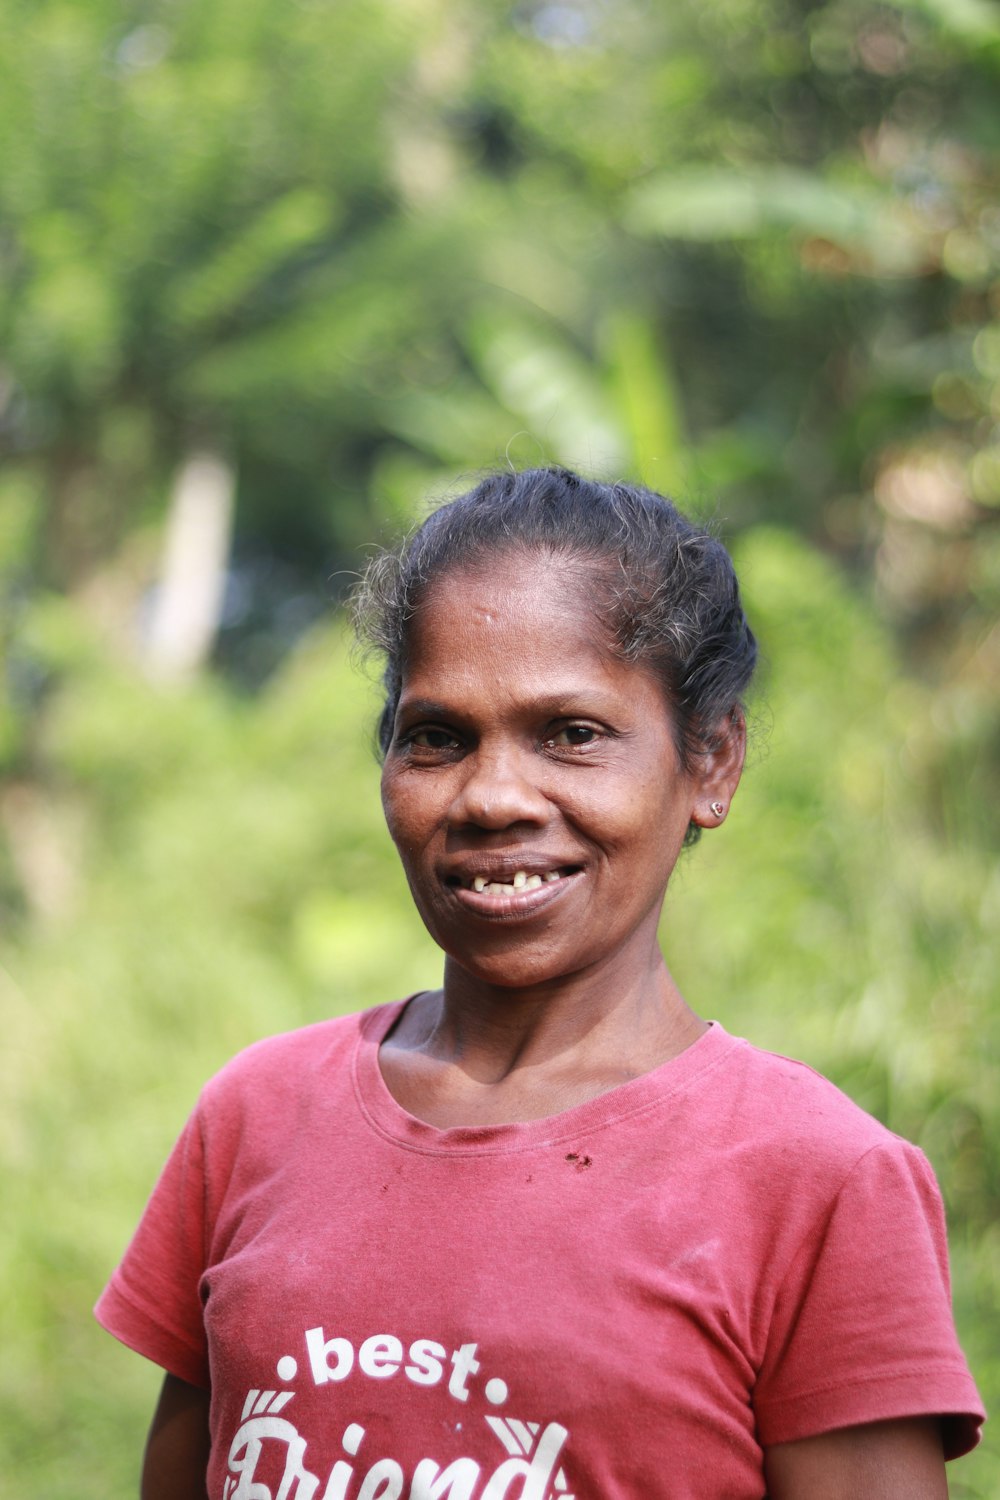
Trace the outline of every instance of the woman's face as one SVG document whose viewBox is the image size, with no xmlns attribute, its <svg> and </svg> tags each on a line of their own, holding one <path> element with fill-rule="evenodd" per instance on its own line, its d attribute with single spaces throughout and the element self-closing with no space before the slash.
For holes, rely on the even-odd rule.
<svg viewBox="0 0 1000 1500">
<path fill-rule="evenodd" d="M 648 962 L 663 895 L 690 820 L 704 820 L 716 788 L 681 770 L 662 689 L 646 668 L 622 662 L 611 654 L 595 614 L 586 571 L 541 554 L 500 556 L 489 568 L 451 572 L 431 588 L 411 626 L 400 701 L 382 779 L 384 810 L 418 909 L 431 935 L 462 969 L 484 982 L 512 988 L 544 983 L 614 962 Z"/>
</svg>

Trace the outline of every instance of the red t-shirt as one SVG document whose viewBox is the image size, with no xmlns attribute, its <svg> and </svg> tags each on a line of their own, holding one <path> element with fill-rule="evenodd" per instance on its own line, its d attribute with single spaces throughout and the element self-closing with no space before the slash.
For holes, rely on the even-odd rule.
<svg viewBox="0 0 1000 1500">
<path fill-rule="evenodd" d="M 878 1419 L 941 1413 L 949 1457 L 973 1446 L 983 1411 L 952 1329 L 941 1202 L 926 1159 L 805 1066 L 755 1049 L 715 1025 L 675 1060 L 558 1116 L 520 1124 L 440 1130 L 413 1119 L 393 1101 L 378 1070 L 378 1045 L 401 1009 L 397 1004 L 263 1041 L 237 1057 L 207 1086 L 162 1175 L 128 1251 L 98 1303 L 97 1316 L 114 1335 L 186 1381 L 211 1387 L 211 1500 L 687 1500 L 762 1500 L 762 1446 Z"/>
</svg>

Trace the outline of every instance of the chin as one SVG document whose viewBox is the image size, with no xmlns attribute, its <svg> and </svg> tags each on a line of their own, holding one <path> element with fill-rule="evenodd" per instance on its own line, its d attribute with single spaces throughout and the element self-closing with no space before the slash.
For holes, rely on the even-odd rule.
<svg viewBox="0 0 1000 1500">
<path fill-rule="evenodd" d="M 477 984 L 513 991 L 526 990 L 556 983 L 576 972 L 581 966 L 578 954 L 572 961 L 561 962 L 553 956 L 547 957 L 498 953 L 490 956 L 460 954 L 446 950 L 447 964 Z"/>
</svg>

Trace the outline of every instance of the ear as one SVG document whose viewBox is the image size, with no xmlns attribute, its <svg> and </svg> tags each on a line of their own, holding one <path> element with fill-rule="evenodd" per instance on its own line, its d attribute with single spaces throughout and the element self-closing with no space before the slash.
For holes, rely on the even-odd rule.
<svg viewBox="0 0 1000 1500">
<path fill-rule="evenodd" d="M 709 748 L 700 756 L 693 777 L 694 799 L 690 821 L 702 828 L 716 828 L 725 820 L 741 778 L 746 752 L 746 721 L 742 709 L 736 706 L 712 735 Z"/>
</svg>

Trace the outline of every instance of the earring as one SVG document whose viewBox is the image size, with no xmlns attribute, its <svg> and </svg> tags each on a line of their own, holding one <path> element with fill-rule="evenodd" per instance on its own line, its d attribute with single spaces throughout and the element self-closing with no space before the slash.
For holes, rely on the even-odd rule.
<svg viewBox="0 0 1000 1500">
<path fill-rule="evenodd" d="M 715 801 L 710 804 L 710 811 L 718 818 L 722 818 L 726 810 L 724 802 L 719 801 Z"/>
</svg>

